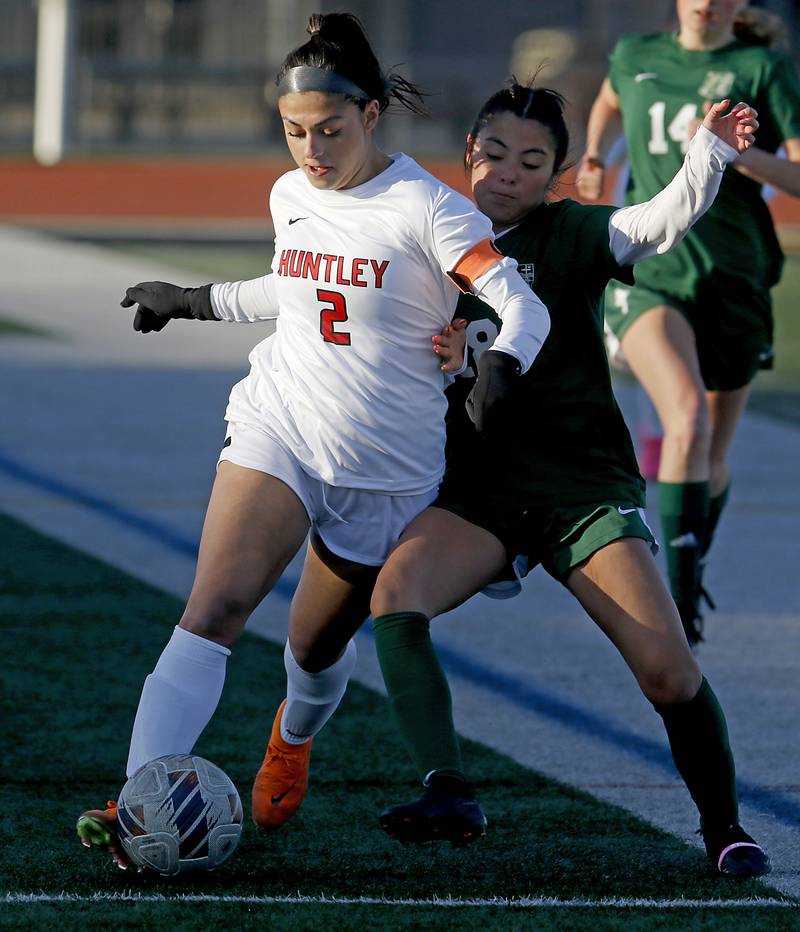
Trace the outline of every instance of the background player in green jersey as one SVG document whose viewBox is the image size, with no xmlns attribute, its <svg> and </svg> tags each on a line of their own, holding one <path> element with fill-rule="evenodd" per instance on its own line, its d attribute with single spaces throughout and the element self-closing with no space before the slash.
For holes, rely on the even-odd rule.
<svg viewBox="0 0 800 932">
<path fill-rule="evenodd" d="M 607 322 L 620 342 L 624 357 L 654 403 L 664 428 L 659 501 L 670 583 L 690 643 L 703 640 L 699 610 L 702 564 L 731 484 L 726 456 L 757 370 L 771 366 L 773 326 L 769 290 L 778 281 L 783 257 L 761 191 L 761 182 L 800 196 L 800 85 L 789 57 L 768 47 L 775 34 L 759 27 L 754 13 L 735 0 L 678 0 L 679 32 L 623 37 L 612 52 L 610 70 L 589 117 L 586 149 L 578 175 L 578 191 L 589 200 L 599 199 L 603 189 L 602 140 L 610 121 L 621 111 L 632 170 L 626 203 L 638 203 L 658 192 L 674 173 L 709 100 L 724 96 L 751 101 L 759 113 L 758 147 L 749 151 L 727 171 L 715 203 L 677 248 L 637 267 L 635 287 L 610 285 L 607 295 Z M 773 154 L 783 144 L 786 160 Z"/>
<path fill-rule="evenodd" d="M 549 305 L 552 328 L 534 367 L 517 381 L 504 402 L 503 417 L 484 438 L 476 434 L 463 406 L 472 378 L 461 378 L 450 390 L 447 471 L 436 502 L 412 522 L 379 574 L 371 602 L 377 650 L 392 709 L 426 791 L 420 799 L 388 809 L 380 819 L 386 832 L 405 841 L 443 838 L 462 844 L 483 833 L 486 819 L 466 782 L 452 720 L 449 687 L 430 640 L 429 621 L 503 577 L 513 554 L 524 554 L 530 566 L 539 563 L 570 590 L 623 655 L 644 692 L 664 719 L 674 759 L 700 811 L 705 845 L 720 872 L 749 877 L 767 872 L 770 863 L 763 851 L 738 825 L 734 767 L 723 713 L 687 644 L 675 606 L 652 558 L 653 537 L 643 517 L 644 491 L 630 438 L 613 395 L 603 341 L 603 291 L 611 277 L 631 282 L 631 263 L 673 245 L 712 200 L 727 162 L 753 143 L 754 113 L 743 104 L 724 117 L 727 101 L 713 106 L 687 153 L 685 163 L 667 188 L 645 204 L 619 209 L 545 200 L 564 163 L 569 141 L 559 94 L 514 84 L 488 99 L 469 134 L 466 155 L 475 200 L 493 222 L 499 248 L 515 259 Z M 481 369 L 499 352 L 490 348 L 500 323 L 487 306 L 464 295 L 456 313 L 466 319 L 472 367 L 482 348 Z"/>
</svg>

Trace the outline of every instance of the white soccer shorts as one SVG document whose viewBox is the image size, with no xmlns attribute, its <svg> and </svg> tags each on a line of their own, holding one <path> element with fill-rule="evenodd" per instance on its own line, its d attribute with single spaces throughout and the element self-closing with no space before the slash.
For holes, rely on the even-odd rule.
<svg viewBox="0 0 800 932">
<path fill-rule="evenodd" d="M 257 470 L 278 478 L 291 488 L 303 504 L 314 527 L 327 547 L 338 556 L 362 565 L 381 566 L 407 525 L 436 498 L 437 488 L 419 494 L 405 495 L 385 494 L 367 490 L 331 486 L 308 474 L 282 442 L 272 434 L 247 424 L 232 421 L 228 426 L 226 441 L 219 458 L 219 463 L 226 460 L 240 466 Z"/>
</svg>

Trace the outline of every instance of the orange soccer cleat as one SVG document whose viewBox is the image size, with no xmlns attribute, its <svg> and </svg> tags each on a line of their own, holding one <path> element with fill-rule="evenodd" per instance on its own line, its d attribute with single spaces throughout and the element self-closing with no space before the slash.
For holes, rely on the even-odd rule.
<svg viewBox="0 0 800 932">
<path fill-rule="evenodd" d="M 277 828 L 293 816 L 302 803 L 307 791 L 312 738 L 302 744 L 290 744 L 283 740 L 280 733 L 281 720 L 286 701 L 284 700 L 276 715 L 265 757 L 253 784 L 252 797 L 252 815 L 254 823 L 261 829 L 270 830 Z"/>
<path fill-rule="evenodd" d="M 124 851 L 119 838 L 117 824 L 117 802 L 109 799 L 106 810 L 98 809 L 88 810 L 81 815 L 77 821 L 76 830 L 81 843 L 86 847 L 95 846 L 108 849 L 115 863 L 122 869 L 129 867 L 131 863 Z"/>
</svg>

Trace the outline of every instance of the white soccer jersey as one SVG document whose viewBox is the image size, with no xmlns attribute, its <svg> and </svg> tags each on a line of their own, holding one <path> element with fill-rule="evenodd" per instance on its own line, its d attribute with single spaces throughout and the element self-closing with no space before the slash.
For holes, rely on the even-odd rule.
<svg viewBox="0 0 800 932">
<path fill-rule="evenodd" d="M 487 248 L 493 237 L 490 222 L 465 198 L 442 184 L 408 157 L 400 153 L 386 170 L 360 186 L 340 191 L 315 189 L 300 169 L 283 175 L 272 188 L 270 207 L 275 230 L 274 290 L 279 310 L 275 337 L 261 342 L 250 355 L 251 373 L 233 388 L 226 416 L 227 420 L 253 424 L 280 437 L 308 473 L 332 485 L 407 494 L 430 490 L 439 482 L 443 469 L 445 399 L 442 373 L 430 339 L 451 321 L 459 292 L 446 273 L 456 271 L 472 282 L 509 263 Z"/>
</svg>

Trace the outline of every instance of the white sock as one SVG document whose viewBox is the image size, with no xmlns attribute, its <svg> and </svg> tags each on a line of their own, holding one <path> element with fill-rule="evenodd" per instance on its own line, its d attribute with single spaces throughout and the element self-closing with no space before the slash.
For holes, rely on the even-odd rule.
<svg viewBox="0 0 800 932">
<path fill-rule="evenodd" d="M 356 644 L 351 639 L 342 655 L 333 665 L 318 673 L 309 673 L 298 665 L 287 642 L 284 654 L 284 661 L 287 674 L 287 701 L 281 719 L 281 736 L 287 743 L 302 744 L 319 732 L 337 708 L 345 692 L 357 658 Z"/>
<path fill-rule="evenodd" d="M 223 688 L 227 656 L 231 655 L 228 648 L 176 626 L 153 671 L 145 680 L 133 727 L 127 769 L 129 777 L 144 764 L 155 758 L 170 754 L 190 753 L 194 745 L 215 711 Z"/>
</svg>

